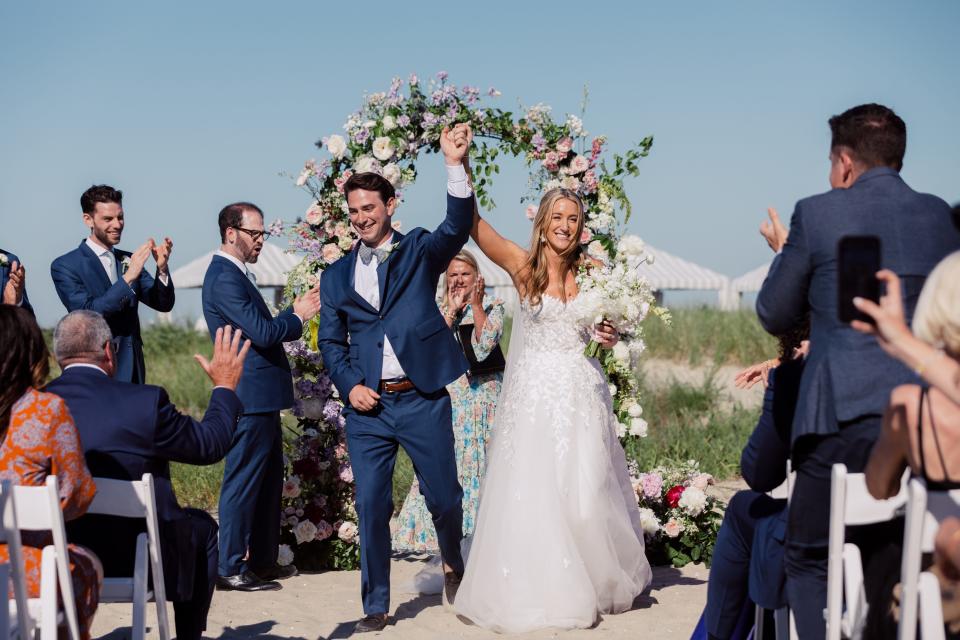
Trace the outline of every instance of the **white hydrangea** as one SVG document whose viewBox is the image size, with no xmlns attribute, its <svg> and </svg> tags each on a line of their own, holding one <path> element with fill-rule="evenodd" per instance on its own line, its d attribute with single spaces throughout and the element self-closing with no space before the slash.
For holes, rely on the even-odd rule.
<svg viewBox="0 0 960 640">
<path fill-rule="evenodd" d="M 686 488 L 681 496 L 678 505 L 691 516 L 697 516 L 703 511 L 706 505 L 707 496 L 703 491 L 695 487 L 691 486 Z"/>
</svg>

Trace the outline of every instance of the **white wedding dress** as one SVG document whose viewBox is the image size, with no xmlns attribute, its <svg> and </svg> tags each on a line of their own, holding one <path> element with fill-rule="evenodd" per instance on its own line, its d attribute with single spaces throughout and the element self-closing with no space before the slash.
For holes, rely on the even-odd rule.
<svg viewBox="0 0 960 640">
<path fill-rule="evenodd" d="M 541 628 L 585 628 L 593 626 L 599 614 L 624 612 L 651 581 L 635 494 L 630 483 L 624 452 L 618 440 L 608 385 L 599 363 L 582 355 L 589 336 L 576 324 L 570 305 L 545 295 L 539 308 L 522 303 L 514 321 L 508 364 L 489 451 L 476 527 L 463 580 L 454 604 L 456 611 L 478 625 L 501 632 L 518 633 Z"/>
</svg>

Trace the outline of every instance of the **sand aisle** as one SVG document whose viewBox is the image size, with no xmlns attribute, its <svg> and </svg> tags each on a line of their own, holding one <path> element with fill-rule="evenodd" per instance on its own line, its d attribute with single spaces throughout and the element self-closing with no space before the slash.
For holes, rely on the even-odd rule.
<svg viewBox="0 0 960 640">
<path fill-rule="evenodd" d="M 356 621 L 362 614 L 359 598 L 359 572 L 328 572 L 299 576 L 283 581 L 284 590 L 257 594 L 216 591 L 206 635 L 211 638 L 261 638 L 314 640 L 349 637 Z M 664 567 L 654 568 L 652 590 L 638 601 L 638 608 L 624 614 L 607 616 L 595 629 L 564 632 L 544 631 L 518 636 L 531 639 L 550 638 L 602 640 L 610 638 L 638 640 L 688 639 L 705 602 L 708 569 L 702 565 L 690 565 L 681 570 Z M 383 633 L 356 636 L 422 640 L 457 638 L 508 638 L 463 624 L 455 616 L 444 611 L 439 596 L 417 596 L 402 592 L 422 565 L 419 561 L 394 559 L 392 569 L 394 621 Z M 100 605 L 93 628 L 94 638 L 129 639 L 130 605 Z M 157 638 L 155 610 L 152 604 L 148 616 L 148 638 Z M 169 614 L 173 626 L 172 607 Z"/>
</svg>

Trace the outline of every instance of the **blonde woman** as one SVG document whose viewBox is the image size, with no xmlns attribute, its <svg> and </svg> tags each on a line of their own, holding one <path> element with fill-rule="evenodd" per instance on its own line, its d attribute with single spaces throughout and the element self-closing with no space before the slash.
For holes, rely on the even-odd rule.
<svg viewBox="0 0 960 640">
<path fill-rule="evenodd" d="M 901 474 L 908 466 L 914 476 L 924 478 L 930 490 L 960 490 L 960 407 L 940 388 L 915 384 L 897 386 L 891 394 L 880 437 L 873 449 L 865 471 L 867 486 L 874 498 L 887 498 L 899 492 Z M 939 360 L 955 365 L 960 363 L 960 252 L 955 252 L 942 260 L 929 275 L 919 297 L 913 319 L 913 335 L 938 353 L 928 364 L 936 365 Z M 893 596 L 893 586 L 899 579 L 902 540 L 891 540 L 890 547 L 877 562 L 876 598 L 883 601 L 877 607 L 872 599 L 867 637 L 895 637 L 896 625 L 891 606 L 885 606 Z M 944 603 L 944 615 L 951 624 L 949 637 L 960 637 L 960 597 Z M 957 593 L 957 583 L 952 580 L 940 590 L 946 594 Z"/>
<path fill-rule="evenodd" d="M 460 342 L 470 365 L 470 371 L 447 387 L 451 399 L 456 458 L 459 480 L 463 490 L 463 535 L 473 535 L 481 484 L 486 464 L 486 450 L 501 389 L 504 361 L 499 345 L 503 328 L 504 304 L 500 299 L 485 299 L 483 278 L 475 257 L 469 251 L 463 250 L 452 259 L 443 278 L 443 301 L 439 308 Z M 418 551 L 437 551 L 438 545 L 431 517 L 416 478 L 398 516 L 394 521 L 393 546 L 395 550 Z"/>
<path fill-rule="evenodd" d="M 591 336 L 580 328 L 571 309 L 577 302 L 576 272 L 586 259 L 579 243 L 584 225 L 583 205 L 575 193 L 561 188 L 546 192 L 535 217 L 529 250 L 505 239 L 475 212 L 472 236 L 482 251 L 511 275 L 522 303 L 514 319 L 509 358 L 489 452 L 477 522 L 466 570 L 455 603 L 456 611 L 474 623 L 500 632 L 517 633 L 542 628 L 589 628 L 601 614 L 626 611 L 650 582 L 651 574 L 645 555 L 639 511 L 619 441 L 607 381 L 597 360 L 584 356 L 584 349 Z M 618 338 L 610 326 L 595 329 L 595 337 L 609 348 Z"/>
</svg>

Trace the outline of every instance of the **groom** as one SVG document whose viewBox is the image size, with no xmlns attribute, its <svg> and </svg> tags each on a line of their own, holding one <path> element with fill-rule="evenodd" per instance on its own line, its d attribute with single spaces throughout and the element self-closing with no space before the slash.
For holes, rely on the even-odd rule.
<svg viewBox="0 0 960 640">
<path fill-rule="evenodd" d="M 444 387 L 467 371 L 467 362 L 434 302 L 438 277 L 468 239 L 475 207 L 464 164 L 473 135 L 467 125 L 458 125 L 452 130 L 444 129 L 439 142 L 448 168 L 447 217 L 433 233 L 418 227 L 406 235 L 392 230 L 391 219 L 397 204 L 393 185 L 376 173 L 355 173 L 344 185 L 351 225 L 360 238 L 355 249 L 328 268 L 321 280 L 321 311 L 318 341 L 325 365 L 347 405 L 344 410 L 347 442 L 355 479 L 357 512 L 359 517 L 364 618 L 357 624 L 356 632 L 380 631 L 386 626 L 389 607 L 391 548 L 389 522 L 393 512 L 392 477 L 398 446 L 402 445 L 411 458 L 435 526 L 445 572 L 444 600 L 449 603 L 455 594 L 464 570 L 460 549 L 462 534 L 462 491 L 457 478 L 450 399 Z"/>
</svg>

